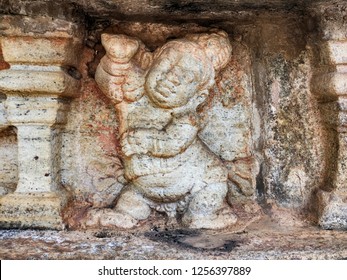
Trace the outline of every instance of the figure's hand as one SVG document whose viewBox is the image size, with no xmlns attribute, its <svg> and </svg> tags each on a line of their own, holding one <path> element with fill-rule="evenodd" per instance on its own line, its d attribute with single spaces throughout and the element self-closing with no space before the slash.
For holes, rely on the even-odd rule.
<svg viewBox="0 0 347 280">
<path fill-rule="evenodd" d="M 131 132 L 123 134 L 121 141 L 122 152 L 123 152 L 125 156 L 130 157 L 131 155 L 138 154 L 144 154 L 148 153 L 148 141 L 145 137 L 141 137 L 140 133 L 138 133 L 135 131 L 131 131 Z"/>
<path fill-rule="evenodd" d="M 124 81 L 121 87 L 121 88 L 124 93 L 124 99 L 130 102 L 137 100 L 144 94 L 144 90 L 145 76 L 144 74 L 139 72 L 140 71 L 135 71 L 133 72 L 129 72 L 127 76 L 124 79 Z"/>
<path fill-rule="evenodd" d="M 128 102 L 133 102 L 141 97 L 144 93 L 144 86 L 146 73 L 146 69 L 151 61 L 151 52 L 146 52 L 144 44 L 140 40 L 124 35 L 109 34 L 105 33 L 101 37 L 106 54 L 101 60 L 95 75 L 95 79 L 102 91 L 116 103 L 120 103 L 124 100 Z"/>
</svg>

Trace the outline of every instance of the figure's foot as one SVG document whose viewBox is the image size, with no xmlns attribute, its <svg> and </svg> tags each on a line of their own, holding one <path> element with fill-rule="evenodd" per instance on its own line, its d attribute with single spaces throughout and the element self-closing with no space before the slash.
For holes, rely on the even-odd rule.
<svg viewBox="0 0 347 280">
<path fill-rule="evenodd" d="M 131 216 L 125 213 L 123 213 L 113 210 L 109 209 L 107 209 L 111 211 L 107 211 L 100 219 L 100 225 L 104 227 L 116 227 L 125 229 L 129 229 L 134 227 L 137 225 L 138 221 L 139 220 L 137 220 Z"/>
<path fill-rule="evenodd" d="M 105 209 L 93 208 L 89 208 L 85 216 L 79 221 L 81 228 L 85 229 L 88 228 L 95 228 L 100 226 L 100 218 L 104 210 Z"/>
<path fill-rule="evenodd" d="M 87 214 L 81 222 L 81 228 L 94 228 L 101 227 L 115 227 L 127 229 L 132 228 L 136 226 L 139 221 L 129 215 L 124 213 L 118 212 L 112 209 L 96 209 L 94 208 L 89 210 Z"/>
<path fill-rule="evenodd" d="M 165 226 L 168 228 L 177 228 L 178 224 L 177 219 L 174 217 L 168 217 L 165 223 Z"/>
<path fill-rule="evenodd" d="M 224 208 L 219 211 L 215 213 L 207 215 L 195 215 L 188 211 L 183 217 L 182 220 L 183 225 L 189 228 L 196 229 L 220 229 L 228 227 L 235 224 L 237 220 L 237 218 L 228 208 Z"/>
</svg>

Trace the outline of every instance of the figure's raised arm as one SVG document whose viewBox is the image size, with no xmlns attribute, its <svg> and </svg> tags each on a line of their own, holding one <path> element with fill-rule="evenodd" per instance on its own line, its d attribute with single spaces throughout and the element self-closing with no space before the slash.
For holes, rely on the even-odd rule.
<svg viewBox="0 0 347 280">
<path fill-rule="evenodd" d="M 95 79 L 103 93 L 116 103 L 123 101 L 124 99 L 131 102 L 141 97 L 144 92 L 143 86 L 147 69 L 151 63 L 152 59 L 152 54 L 148 51 L 140 40 L 124 35 L 102 34 L 101 40 L 106 52 L 106 54 L 101 60 L 95 75 Z"/>
</svg>

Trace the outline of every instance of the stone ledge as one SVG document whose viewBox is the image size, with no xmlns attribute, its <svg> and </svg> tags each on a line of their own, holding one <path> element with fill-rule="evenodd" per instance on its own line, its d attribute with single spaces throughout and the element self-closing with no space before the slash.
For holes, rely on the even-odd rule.
<svg viewBox="0 0 347 280">
<path fill-rule="evenodd" d="M 0 31 L 0 35 L 5 36 L 15 36 L 50 37 L 70 38 L 77 37 L 83 37 L 83 33 L 84 31 L 79 24 L 77 24 L 71 21 L 54 18 L 47 16 L 42 16 L 38 15 L 34 17 L 30 17 L 21 15 L 1 15 L 0 18 L 1 27 Z"/>
<path fill-rule="evenodd" d="M 81 52 L 75 39 L 71 38 L 58 37 L 48 38 L 38 38 L 26 36 L 27 37 L 16 37 L 12 36 L 10 37 L 5 37 L 0 41 L 3 54 L 4 61 L 10 64 L 18 64 L 25 63 L 23 64 L 54 65 L 78 65 L 78 57 Z"/>
<path fill-rule="evenodd" d="M 34 96 L 22 97 L 14 95 L 9 95 L 6 102 L 7 116 L 7 124 L 27 124 L 36 125 L 43 124 L 51 125 L 62 124 L 66 123 L 66 114 L 68 110 L 69 106 L 68 102 L 60 98 L 55 97 L 43 96 Z"/>
<path fill-rule="evenodd" d="M 193 231 L 182 229 L 171 230 L 161 225 L 153 224 L 151 228 L 142 228 L 130 231 L 103 230 L 71 231 L 36 231 L 4 230 L 0 231 L 0 259 L 87 259 L 100 260 L 104 259 L 123 260 L 163 260 L 168 259 L 191 260 L 263 260 L 270 259 L 275 260 L 279 259 L 296 260 L 329 260 L 334 259 L 339 260 L 347 258 L 347 232 L 333 230 L 329 231 L 320 230 L 316 227 L 295 228 L 277 224 L 270 224 L 265 220 L 256 225 L 241 232 L 234 232 L 226 230 L 218 232 L 205 230 Z"/>
<path fill-rule="evenodd" d="M 47 70 L 44 68 L 36 69 L 38 68 L 27 67 L 27 69 L 20 70 L 12 69 L 0 71 L 0 90 L 5 93 L 35 94 L 65 96 L 73 97 L 79 95 L 79 90 L 80 82 L 69 75 L 58 67 L 48 67 Z"/>
<path fill-rule="evenodd" d="M 327 41 L 322 47 L 322 53 L 323 59 L 328 61 L 329 64 L 334 65 L 340 65 L 347 64 L 347 39 L 346 41 L 342 41 L 330 40 L 332 41 Z"/>
<path fill-rule="evenodd" d="M 319 97 L 324 98 L 333 98 L 337 99 L 338 96 L 342 96 L 347 95 L 347 73 L 342 73 L 334 72 L 332 73 L 322 74 L 314 76 L 312 79 L 311 83 L 313 92 Z"/>
<path fill-rule="evenodd" d="M 200 19 L 202 18 L 211 20 L 218 18 L 247 18 L 249 21 L 249 14 L 244 11 L 250 11 L 254 12 L 258 9 L 264 11 L 300 11 L 310 4 L 318 0 L 221 0 L 212 1 L 192 0 L 169 1 L 167 0 L 139 0 L 135 1 L 125 0 L 112 1 L 88 0 L 56 0 L 34 1 L 17 1 L 11 0 L 0 3 L 0 7 L 5 13 L 20 14 L 24 14 L 32 16 L 45 15 L 48 17 L 65 18 L 76 17 L 76 13 L 82 14 L 86 14 L 91 17 L 112 19 L 117 18 L 122 18 L 135 19 L 141 18 L 149 20 L 175 20 L 184 18 L 187 19 Z M 71 14 L 72 10 L 76 12 Z"/>
<path fill-rule="evenodd" d="M 61 230 L 65 228 L 61 215 L 63 209 L 67 203 L 68 199 L 65 193 L 30 193 L 32 194 L 24 193 L 12 193 L 14 194 L 9 194 L 0 198 L 0 228 L 23 228 L 52 229 Z"/>
</svg>

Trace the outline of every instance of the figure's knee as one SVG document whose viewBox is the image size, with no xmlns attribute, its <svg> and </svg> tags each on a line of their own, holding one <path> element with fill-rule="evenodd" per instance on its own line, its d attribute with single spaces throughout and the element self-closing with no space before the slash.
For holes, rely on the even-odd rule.
<svg viewBox="0 0 347 280">
<path fill-rule="evenodd" d="M 151 209 L 143 195 L 134 188 L 127 188 L 120 196 L 115 207 L 115 210 L 129 215 L 138 220 L 143 220 L 149 217 L 151 212 Z"/>
<path fill-rule="evenodd" d="M 128 187 L 124 190 L 120 196 L 114 209 L 99 209 L 92 211 L 88 214 L 93 218 L 86 226 L 95 226 L 99 225 L 105 227 L 132 228 L 136 226 L 139 220 L 143 220 L 149 217 L 151 210 L 149 206 L 146 202 L 143 196 L 134 189 Z"/>
</svg>

